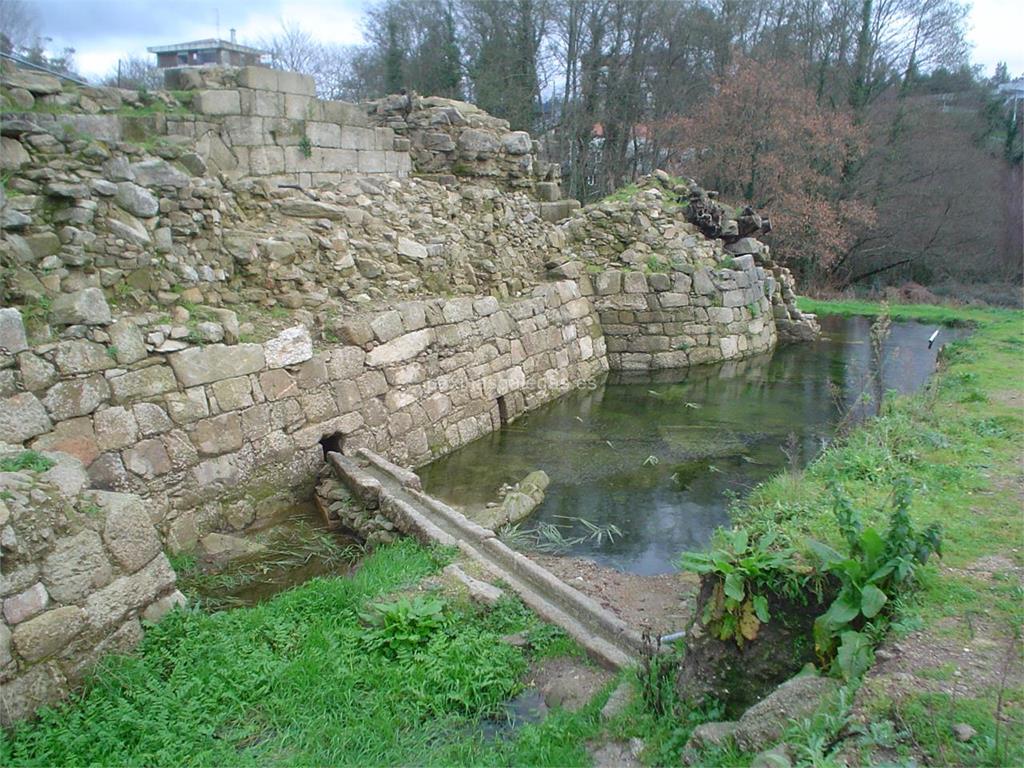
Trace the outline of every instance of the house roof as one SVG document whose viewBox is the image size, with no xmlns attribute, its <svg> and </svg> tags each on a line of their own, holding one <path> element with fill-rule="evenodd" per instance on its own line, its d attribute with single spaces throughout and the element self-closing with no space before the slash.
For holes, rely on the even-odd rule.
<svg viewBox="0 0 1024 768">
<path fill-rule="evenodd" d="M 220 49 L 243 53 L 260 55 L 267 53 L 267 51 L 219 39 L 206 39 L 167 45 L 147 47 L 147 51 L 153 53 L 174 53 L 186 51 Z"/>
</svg>

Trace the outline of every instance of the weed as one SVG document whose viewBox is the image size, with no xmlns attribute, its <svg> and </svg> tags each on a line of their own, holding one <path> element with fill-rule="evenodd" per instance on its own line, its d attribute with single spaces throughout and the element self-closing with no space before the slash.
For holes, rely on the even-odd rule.
<svg viewBox="0 0 1024 768">
<path fill-rule="evenodd" d="M 716 534 L 711 552 L 685 552 L 680 559 L 680 568 L 702 574 L 712 574 L 717 577 L 712 595 L 705 606 L 701 621 L 720 640 L 734 639 L 739 646 L 756 638 L 761 624 L 768 622 L 771 618 L 766 593 L 793 595 L 802 585 L 797 573 L 792 550 L 786 547 L 774 549 L 775 537 L 769 533 L 751 542 L 745 529 L 719 530 Z"/>
<path fill-rule="evenodd" d="M 299 152 L 307 159 L 312 156 L 312 145 L 308 135 L 303 134 L 298 144 Z"/>
<path fill-rule="evenodd" d="M 36 472 L 44 472 L 56 465 L 56 461 L 47 457 L 36 451 L 26 450 L 12 456 L 0 458 L 0 472 L 16 472 L 26 470 Z"/>
</svg>

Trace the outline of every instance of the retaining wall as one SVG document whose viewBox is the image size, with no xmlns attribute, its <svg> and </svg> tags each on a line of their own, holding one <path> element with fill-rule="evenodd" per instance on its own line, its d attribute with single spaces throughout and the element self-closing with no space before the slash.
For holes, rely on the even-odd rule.
<svg viewBox="0 0 1024 768">
<path fill-rule="evenodd" d="M 408 302 L 336 324 L 341 343 L 325 344 L 316 352 L 307 328 L 294 326 L 266 342 L 200 345 L 164 354 L 147 347 L 138 328 L 127 318 L 111 324 L 109 316 L 96 318 L 87 336 L 28 349 L 16 310 L 4 310 L 5 336 L 18 364 L 5 372 L 5 399 L 0 402 L 0 422 L 7 439 L 40 450 L 63 450 L 83 460 L 95 488 L 141 492 L 150 498 L 166 542 L 174 549 L 190 548 L 200 536 L 215 529 L 241 529 L 274 513 L 285 503 L 310 494 L 322 461 L 321 439 L 338 435 L 348 450 L 366 446 L 404 464 L 419 465 L 497 428 L 502 423 L 607 370 L 604 342 L 592 305 L 574 282 L 564 281 L 536 287 L 531 297 L 503 304 L 491 297 Z"/>
<path fill-rule="evenodd" d="M 0 725 L 8 726 L 33 712 L 38 706 L 59 700 L 78 684 L 103 654 L 129 651 L 142 637 L 141 619 L 156 620 L 184 598 L 174 590 L 175 576 L 143 499 L 136 495 L 87 490 L 88 477 L 80 461 L 66 454 L 53 454 L 54 466 L 0 472 L 0 543 L 3 549 L 0 583 Z M 20 454 L 20 449 L 0 450 L 0 459 Z"/>
</svg>

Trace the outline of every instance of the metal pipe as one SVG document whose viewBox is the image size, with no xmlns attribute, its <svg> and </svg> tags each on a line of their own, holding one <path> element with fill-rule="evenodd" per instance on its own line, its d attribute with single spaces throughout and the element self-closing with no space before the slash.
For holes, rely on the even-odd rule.
<svg viewBox="0 0 1024 768">
<path fill-rule="evenodd" d="M 941 330 L 936 329 L 930 337 L 928 341 L 928 348 L 931 349 Z"/>
<path fill-rule="evenodd" d="M 686 631 L 679 631 L 677 632 L 668 634 L 663 636 L 659 638 L 659 643 L 672 643 L 684 638 L 686 635 Z"/>
</svg>

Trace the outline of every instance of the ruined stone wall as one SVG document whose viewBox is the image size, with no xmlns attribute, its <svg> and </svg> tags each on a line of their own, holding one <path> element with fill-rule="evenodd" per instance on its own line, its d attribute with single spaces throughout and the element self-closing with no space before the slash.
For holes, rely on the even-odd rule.
<svg viewBox="0 0 1024 768">
<path fill-rule="evenodd" d="M 312 77 L 260 67 L 227 68 L 210 67 L 169 70 L 174 95 L 167 93 L 147 97 L 152 103 L 143 105 L 138 94 L 114 88 L 64 89 L 59 81 L 47 76 L 15 72 L 4 75 L 5 94 L 18 90 L 19 103 L 33 105 L 36 99 L 59 113 L 5 111 L 5 120 L 27 120 L 60 134 L 87 136 L 106 143 L 130 141 L 188 147 L 186 162 L 197 171 L 230 178 L 265 177 L 273 184 L 288 183 L 307 187 L 336 181 L 339 174 L 380 174 L 395 177 L 406 177 L 412 169 L 408 139 L 397 138 L 391 129 L 377 126 L 358 104 L 317 99 Z"/>
<path fill-rule="evenodd" d="M 309 494 L 322 460 L 321 438 L 341 435 L 346 449 L 367 446 L 402 464 L 419 465 L 497 428 L 502 421 L 549 400 L 607 369 L 604 343 L 593 307 L 571 280 L 537 287 L 531 297 L 501 304 L 494 296 L 403 302 L 390 309 L 349 317 L 337 325 L 335 341 L 315 349 L 305 326 L 290 327 L 264 343 L 185 343 L 160 353 L 130 318 L 113 321 L 99 291 L 57 308 L 65 322 L 79 324 L 80 336 L 29 348 L 17 309 L 4 310 L 0 330 L 6 353 L 0 404 L 0 431 L 7 440 L 37 449 L 66 451 L 82 459 L 94 487 L 143 493 L 151 499 L 167 543 L 177 549 L 193 546 L 197 538 L 215 529 L 241 529 L 274 512 L 284 503 Z"/>
<path fill-rule="evenodd" d="M 136 645 L 143 634 L 140 619 L 156 620 L 184 598 L 174 589 L 175 577 L 142 497 L 87 489 L 89 480 L 82 463 L 67 454 L 46 454 L 53 465 L 0 472 L 0 544 L 2 551 L 0 578 L 0 725 L 7 726 L 33 712 L 38 706 L 59 700 L 78 684 L 103 654 L 127 651 Z M 22 449 L 0 446 L 0 461 L 15 459 Z"/>
<path fill-rule="evenodd" d="M 695 270 L 645 274 L 640 271 L 606 270 L 592 278 L 593 299 L 606 340 L 610 369 L 615 370 L 651 370 L 675 368 L 741 358 L 770 350 L 776 343 L 776 331 L 772 316 L 772 296 L 778 292 L 777 282 L 764 269 L 756 266 L 751 256 L 735 258 L 731 268 L 714 270 L 704 267 Z"/>
</svg>

